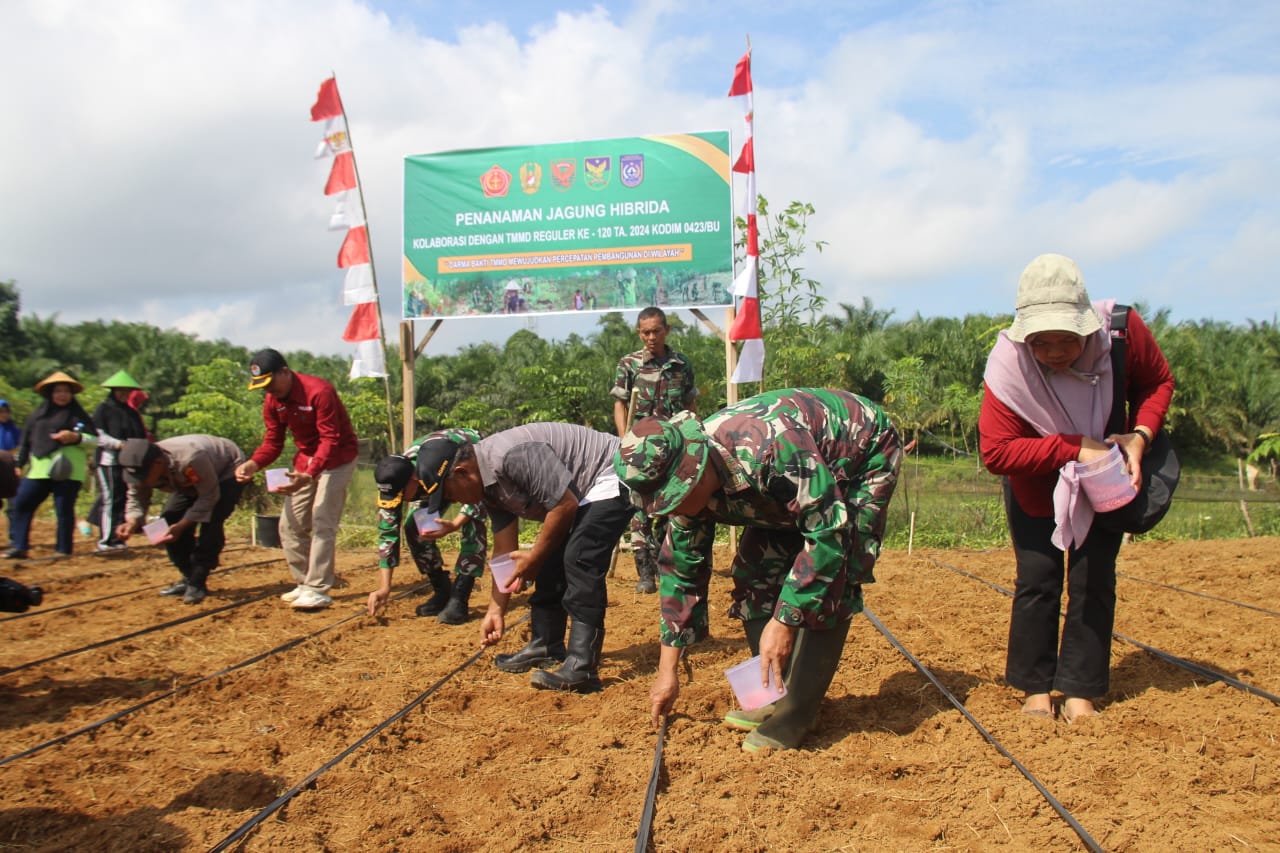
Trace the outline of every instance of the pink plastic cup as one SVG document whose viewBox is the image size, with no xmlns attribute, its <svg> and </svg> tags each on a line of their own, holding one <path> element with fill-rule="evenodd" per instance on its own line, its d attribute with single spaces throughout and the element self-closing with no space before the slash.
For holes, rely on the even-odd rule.
<svg viewBox="0 0 1280 853">
<path fill-rule="evenodd" d="M 169 529 L 168 523 L 162 518 L 159 518 L 144 525 L 142 529 L 144 533 L 152 544 L 158 544 L 167 537 Z"/>
<path fill-rule="evenodd" d="M 414 512 L 413 517 L 419 533 L 422 534 L 439 530 L 441 527 L 439 520 L 439 513 L 430 511 L 424 507 L 419 509 Z"/>
<path fill-rule="evenodd" d="M 274 468 L 265 470 L 265 476 L 268 492 L 276 492 L 289 485 L 288 469 L 284 468 Z"/>
<path fill-rule="evenodd" d="M 758 655 L 725 670 L 726 674 L 738 703 L 744 711 L 751 711 L 775 702 L 786 695 L 785 683 L 780 693 L 775 685 L 762 685 L 760 657 Z"/>
<path fill-rule="evenodd" d="M 1122 507 L 1134 499 L 1136 492 L 1133 488 L 1126 467 L 1124 455 L 1117 445 L 1112 445 L 1106 456 L 1088 463 L 1076 463 L 1075 471 L 1081 486 L 1090 503 L 1096 512 L 1106 512 Z"/>
<path fill-rule="evenodd" d="M 500 592 L 511 592 L 507 588 L 513 578 L 515 567 L 514 561 L 507 553 L 493 558 L 489 563 L 496 589 Z"/>
</svg>

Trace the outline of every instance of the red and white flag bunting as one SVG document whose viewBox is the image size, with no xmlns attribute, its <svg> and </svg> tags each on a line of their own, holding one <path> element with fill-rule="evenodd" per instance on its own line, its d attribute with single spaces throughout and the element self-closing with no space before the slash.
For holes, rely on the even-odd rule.
<svg viewBox="0 0 1280 853">
<path fill-rule="evenodd" d="M 735 383 L 760 382 L 763 378 L 765 352 L 762 331 L 758 289 L 758 253 L 757 200 L 753 138 L 753 89 L 750 68 L 750 49 L 737 63 L 728 96 L 744 98 L 746 139 L 732 171 L 746 175 L 746 187 L 743 197 L 743 212 L 747 225 L 745 258 L 733 284 L 733 295 L 741 300 L 729 332 L 730 341 L 742 341 L 742 346 L 731 381 Z"/>
<path fill-rule="evenodd" d="M 357 346 L 350 373 L 351 378 L 386 376 L 384 353 L 381 339 L 378 295 L 371 260 L 367 224 L 359 189 L 355 161 L 345 116 L 335 78 L 329 78 L 322 83 L 315 103 L 311 109 L 312 121 L 325 121 L 324 134 L 315 152 L 316 159 L 333 157 L 333 163 L 323 192 L 336 198 L 336 209 L 329 222 L 329 230 L 347 230 L 336 260 L 338 268 L 344 269 L 343 305 L 354 306 L 342 338 Z"/>
</svg>

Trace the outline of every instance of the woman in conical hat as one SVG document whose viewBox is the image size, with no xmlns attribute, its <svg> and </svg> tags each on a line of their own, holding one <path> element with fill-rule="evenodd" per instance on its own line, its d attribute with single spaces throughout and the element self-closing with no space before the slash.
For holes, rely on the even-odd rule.
<svg viewBox="0 0 1280 853">
<path fill-rule="evenodd" d="M 98 494 L 89 512 L 88 521 L 99 528 L 98 551 L 123 548 L 126 544 L 116 534 L 117 528 L 124 523 L 127 490 L 122 467 L 117 463 L 116 451 L 100 443 L 97 455 L 96 479 Z M 141 385 L 123 368 L 101 383 L 111 392 L 94 411 L 93 419 L 99 430 L 100 436 L 105 435 L 122 442 L 131 438 L 149 438 L 141 414 L 129 403 L 130 395 L 141 392 Z"/>
<path fill-rule="evenodd" d="M 10 559 L 22 559 L 28 556 L 31 521 L 37 508 L 49 495 L 53 494 L 57 519 L 56 552 L 61 555 L 71 555 L 75 517 L 75 502 L 86 474 L 85 448 L 98 444 L 97 430 L 92 420 L 74 396 L 84 390 L 81 383 L 63 371 L 56 371 L 36 384 L 34 389 L 46 398 L 26 421 L 16 461 L 18 468 L 28 468 L 13 502 L 10 514 L 10 546 L 3 556 Z"/>
</svg>

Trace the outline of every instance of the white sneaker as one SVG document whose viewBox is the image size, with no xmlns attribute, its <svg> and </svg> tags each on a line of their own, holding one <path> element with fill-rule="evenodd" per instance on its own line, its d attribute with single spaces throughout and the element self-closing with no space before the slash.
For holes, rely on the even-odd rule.
<svg viewBox="0 0 1280 853">
<path fill-rule="evenodd" d="M 290 603 L 294 602 L 304 590 L 303 586 L 300 585 L 287 592 L 283 593 L 280 597 L 282 601 Z"/>
<path fill-rule="evenodd" d="M 332 599 L 329 595 L 315 591 L 309 588 L 304 588 L 291 604 L 294 609 L 319 609 L 327 607 L 332 604 Z"/>
</svg>

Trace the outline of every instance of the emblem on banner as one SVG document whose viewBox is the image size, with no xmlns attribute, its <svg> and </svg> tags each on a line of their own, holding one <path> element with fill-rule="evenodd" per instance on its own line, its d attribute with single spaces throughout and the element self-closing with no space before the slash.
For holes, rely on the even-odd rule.
<svg viewBox="0 0 1280 853">
<path fill-rule="evenodd" d="M 576 174 L 576 161 L 572 159 L 564 159 L 551 162 L 550 167 L 553 184 L 557 190 L 564 191 L 572 187 Z"/>
<path fill-rule="evenodd" d="M 589 157 L 584 159 L 585 181 L 588 187 L 594 190 L 604 189 L 608 184 L 610 179 L 611 157 Z"/>
<path fill-rule="evenodd" d="M 526 162 L 520 166 L 520 183 L 522 191 L 527 194 L 533 194 L 539 191 L 542 178 L 542 169 L 541 165 L 535 162 Z"/>
<path fill-rule="evenodd" d="M 495 164 L 479 178 L 483 192 L 486 197 L 503 197 L 507 195 L 512 177 L 508 171 Z"/>
<path fill-rule="evenodd" d="M 623 185 L 629 187 L 636 187 L 643 181 L 644 173 L 644 154 L 636 155 L 621 155 L 619 164 L 620 178 Z"/>
</svg>

